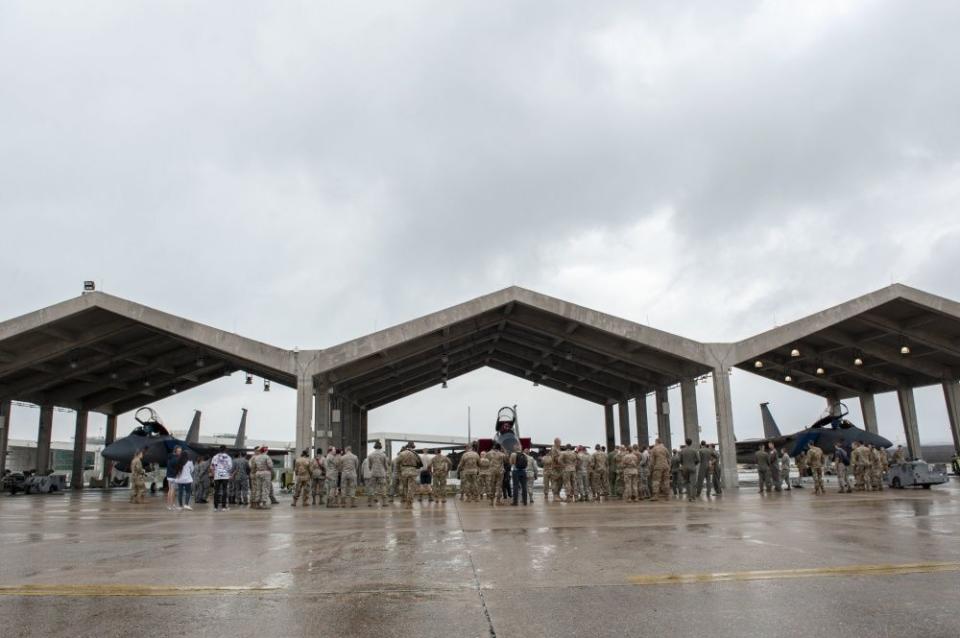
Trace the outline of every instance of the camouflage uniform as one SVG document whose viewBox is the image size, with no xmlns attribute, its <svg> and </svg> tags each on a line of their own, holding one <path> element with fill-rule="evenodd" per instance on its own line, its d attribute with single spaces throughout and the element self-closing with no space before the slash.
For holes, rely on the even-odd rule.
<svg viewBox="0 0 960 638">
<path fill-rule="evenodd" d="M 145 503 L 146 483 L 145 485 L 146 473 L 144 470 L 141 457 L 135 456 L 131 464 L 132 488 L 130 499 L 130 503 L 141 504 Z"/>
<path fill-rule="evenodd" d="M 887 462 L 886 453 L 878 448 L 871 448 L 872 464 L 872 468 L 871 480 L 873 489 L 879 491 L 883 489 L 883 475 L 887 468 Z"/>
<path fill-rule="evenodd" d="M 577 492 L 578 500 L 583 501 L 589 501 L 591 498 L 590 481 L 590 456 L 585 450 L 581 450 L 577 455 Z"/>
<path fill-rule="evenodd" d="M 553 457 L 549 452 L 541 457 L 543 472 L 544 499 L 546 502 L 548 496 L 552 490 L 553 465 L 554 461 Z"/>
<path fill-rule="evenodd" d="M 670 460 L 670 467 L 672 491 L 675 496 L 680 496 L 683 492 L 681 478 L 681 463 L 679 453 L 674 450 Z"/>
<path fill-rule="evenodd" d="M 631 451 L 628 451 L 620 457 L 620 465 L 623 476 L 624 488 L 623 497 L 624 501 L 635 502 L 639 500 L 639 458 L 637 454 Z"/>
<path fill-rule="evenodd" d="M 770 473 L 770 457 L 768 451 L 761 449 L 756 452 L 755 457 L 758 474 L 758 493 L 772 492 L 772 481 Z"/>
<path fill-rule="evenodd" d="M 608 476 L 607 463 L 607 455 L 603 452 L 599 450 L 593 453 L 591 460 L 591 474 L 592 476 L 594 500 L 598 501 L 603 497 L 608 495 L 607 486 Z"/>
<path fill-rule="evenodd" d="M 825 493 L 823 479 L 823 453 L 821 449 L 812 443 L 807 450 L 807 462 L 812 472 L 815 488 L 815 494 L 821 494 Z"/>
<path fill-rule="evenodd" d="M 261 509 L 270 509 L 269 492 L 272 481 L 273 463 L 266 453 L 260 452 L 251 459 L 250 465 L 253 476 L 253 491 L 251 501 L 251 507 Z"/>
<path fill-rule="evenodd" d="M 233 485 L 237 503 L 245 505 L 250 505 L 250 464 L 244 455 L 237 458 L 233 459 L 233 474 L 229 485 Z"/>
<path fill-rule="evenodd" d="M 379 449 L 374 449 L 367 457 L 370 472 L 366 482 L 368 501 L 368 506 L 372 506 L 374 502 L 379 500 L 381 505 L 386 506 L 386 482 L 390 464 L 384 452 Z"/>
<path fill-rule="evenodd" d="M 432 476 L 432 482 L 433 498 L 438 501 L 444 503 L 446 502 L 447 478 L 451 465 L 451 461 L 446 457 L 438 453 L 431 460 L 430 468 Z"/>
<path fill-rule="evenodd" d="M 620 449 L 618 448 L 607 453 L 608 465 L 609 495 L 615 498 L 621 496 L 622 492 L 622 483 L 619 468 Z"/>
<path fill-rule="evenodd" d="M 670 495 L 670 477 L 671 457 L 670 453 L 662 443 L 657 443 L 651 450 L 651 455 L 653 482 L 653 487 L 652 500 L 659 500 L 660 498 L 669 499 Z"/>
<path fill-rule="evenodd" d="M 350 501 L 350 507 L 356 507 L 356 491 L 359 467 L 359 458 L 351 452 L 347 451 L 342 455 L 340 463 L 341 501 L 341 506 L 345 506 L 348 497 Z"/>
<path fill-rule="evenodd" d="M 413 498 L 417 488 L 416 484 L 418 473 L 419 458 L 415 452 L 408 448 L 404 448 L 397 457 L 404 497 L 403 503 L 405 508 L 412 508 Z"/>
<path fill-rule="evenodd" d="M 469 450 L 462 455 L 458 465 L 458 473 L 461 483 L 461 490 L 466 500 L 475 500 L 479 497 L 478 486 L 479 455 L 474 450 Z"/>
<path fill-rule="evenodd" d="M 490 472 L 490 461 L 486 453 L 481 453 L 478 465 L 479 471 L 478 492 L 479 498 L 484 498 L 489 494 Z"/>
<path fill-rule="evenodd" d="M 312 460 L 311 467 L 311 487 L 312 503 L 315 505 L 321 504 L 323 500 L 325 481 L 324 464 L 322 454 L 320 454 Z"/>
<path fill-rule="evenodd" d="M 785 484 L 785 489 L 789 491 L 792 489 L 790 482 L 790 457 L 788 453 L 784 452 L 780 458 L 781 476 Z"/>
<path fill-rule="evenodd" d="M 504 472 L 504 463 L 505 455 L 499 450 L 494 449 L 487 453 L 487 459 L 490 463 L 489 478 L 489 491 L 488 496 L 491 501 L 491 505 L 495 505 L 500 503 L 502 499 L 502 488 Z"/>
<path fill-rule="evenodd" d="M 340 458 L 331 450 L 324 459 L 324 465 L 326 481 L 326 503 L 327 507 L 334 507 L 338 506 L 338 484 L 340 473 Z"/>
<path fill-rule="evenodd" d="M 208 494 L 210 486 L 210 477 L 209 473 L 210 465 L 209 459 L 196 463 L 194 475 L 194 499 L 196 503 L 206 503 L 208 498 Z"/>
<path fill-rule="evenodd" d="M 312 480 L 311 459 L 307 456 L 299 456 L 294 463 L 294 469 L 295 481 L 293 499 L 291 505 L 295 507 L 298 500 L 302 499 L 304 507 L 308 505 L 308 497 Z"/>
<path fill-rule="evenodd" d="M 650 489 L 649 485 L 650 477 L 650 456 L 648 450 L 644 450 L 638 453 L 636 452 L 638 459 L 638 497 L 645 500 L 650 498 Z"/>
<path fill-rule="evenodd" d="M 565 500 L 568 502 L 574 502 L 576 497 L 577 469 L 578 456 L 572 449 L 565 449 L 559 453 L 559 461 L 562 473 L 562 480 L 565 493 Z"/>
</svg>

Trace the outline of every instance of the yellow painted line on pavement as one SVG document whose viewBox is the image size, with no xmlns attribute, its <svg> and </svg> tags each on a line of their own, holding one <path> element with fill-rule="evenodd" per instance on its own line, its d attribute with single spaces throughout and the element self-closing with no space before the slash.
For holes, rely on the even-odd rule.
<svg viewBox="0 0 960 638">
<path fill-rule="evenodd" d="M 284 589 L 280 587 L 254 586 L 174 586 L 152 585 L 110 584 L 27 584 L 16 586 L 0 586 L 0 596 L 47 596 L 70 597 L 138 597 L 161 596 L 183 596 L 264 593 L 275 592 Z"/>
<path fill-rule="evenodd" d="M 750 581 L 845 576 L 875 576 L 923 573 L 952 572 L 960 571 L 960 562 L 935 562 L 924 563 L 833 566 L 829 567 L 769 570 L 680 574 L 660 574 L 640 575 L 629 577 L 629 582 L 638 585 L 692 584 L 737 581 Z"/>
</svg>

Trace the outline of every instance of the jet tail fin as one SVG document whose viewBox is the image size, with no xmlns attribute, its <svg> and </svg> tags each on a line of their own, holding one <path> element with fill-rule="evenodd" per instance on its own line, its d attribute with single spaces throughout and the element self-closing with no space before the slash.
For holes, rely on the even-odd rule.
<svg viewBox="0 0 960 638">
<path fill-rule="evenodd" d="M 760 405 L 761 409 L 764 434 L 764 438 L 776 438 L 781 436 L 781 433 L 768 407 L 768 403 L 765 402 Z"/>
<path fill-rule="evenodd" d="M 245 434 L 247 414 L 247 409 L 242 407 L 242 415 L 236 438 L 235 442 L 234 447 L 239 448 L 245 448 Z"/>
<path fill-rule="evenodd" d="M 199 438 L 201 415 L 202 414 L 200 410 L 195 410 L 194 416 L 186 436 L 186 443 L 199 443 Z"/>
</svg>

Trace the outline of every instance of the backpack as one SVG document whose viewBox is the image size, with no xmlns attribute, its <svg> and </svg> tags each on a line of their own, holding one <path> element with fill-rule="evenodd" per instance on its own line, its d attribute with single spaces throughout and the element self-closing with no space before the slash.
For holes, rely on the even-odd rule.
<svg viewBox="0 0 960 638">
<path fill-rule="evenodd" d="M 525 470 L 527 466 L 527 459 L 526 455 L 522 453 L 518 453 L 518 454 L 515 460 L 515 469 L 521 470 Z"/>
</svg>

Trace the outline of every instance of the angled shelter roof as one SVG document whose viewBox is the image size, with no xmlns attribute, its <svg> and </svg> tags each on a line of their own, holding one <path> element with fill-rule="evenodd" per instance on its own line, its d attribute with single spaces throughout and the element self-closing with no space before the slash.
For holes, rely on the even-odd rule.
<svg viewBox="0 0 960 638">
<path fill-rule="evenodd" d="M 521 288 L 511 287 L 319 352 L 319 379 L 357 404 L 372 409 L 486 366 L 602 405 L 647 393 L 657 386 L 708 373 L 711 368 L 701 343 Z"/>
<path fill-rule="evenodd" d="M 92 292 L 73 299 L 0 323 L 0 396 L 39 403 L 119 414 L 149 401 L 208 382 L 240 369 L 247 370 L 282 384 L 295 386 L 296 376 L 293 353 L 100 292 Z"/>
<path fill-rule="evenodd" d="M 844 399 L 862 394 L 895 390 L 899 387 L 918 387 L 960 378 L 960 304 L 901 284 L 895 284 L 736 343 L 737 367 L 783 383 L 788 375 L 792 385 L 826 397 Z M 909 354 L 900 353 L 905 346 Z"/>
</svg>

